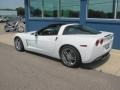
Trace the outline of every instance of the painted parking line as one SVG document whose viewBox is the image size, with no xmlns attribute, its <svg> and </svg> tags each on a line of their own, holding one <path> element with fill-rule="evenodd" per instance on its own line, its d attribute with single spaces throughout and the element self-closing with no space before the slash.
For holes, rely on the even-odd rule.
<svg viewBox="0 0 120 90">
<path fill-rule="evenodd" d="M 110 53 L 113 55 L 120 56 L 120 54 L 116 53 Z"/>
</svg>

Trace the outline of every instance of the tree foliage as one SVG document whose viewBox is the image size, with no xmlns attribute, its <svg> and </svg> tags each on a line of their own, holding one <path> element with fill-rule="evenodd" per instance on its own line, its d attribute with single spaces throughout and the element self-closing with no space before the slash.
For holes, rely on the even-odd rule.
<svg viewBox="0 0 120 90">
<path fill-rule="evenodd" d="M 25 11 L 23 7 L 20 7 L 16 8 L 16 9 L 18 17 L 19 16 L 24 16 L 25 12 Z"/>
</svg>

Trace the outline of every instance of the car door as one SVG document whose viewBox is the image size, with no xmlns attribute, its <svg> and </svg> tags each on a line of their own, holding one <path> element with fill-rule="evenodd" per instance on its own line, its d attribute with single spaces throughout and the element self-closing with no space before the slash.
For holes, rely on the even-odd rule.
<svg viewBox="0 0 120 90">
<path fill-rule="evenodd" d="M 48 26 L 48 27 L 39 32 L 38 31 L 37 42 L 37 46 L 41 54 L 42 53 L 46 55 L 53 56 L 54 52 L 54 49 L 58 38 L 58 34 L 57 36 L 59 30 L 59 26 L 57 25 L 51 25 L 53 26 Z"/>
<path fill-rule="evenodd" d="M 34 51 L 32 50 L 37 50 L 38 49 L 37 46 L 37 38 L 34 33 L 29 33 L 31 34 L 27 34 L 25 38 L 26 38 L 27 49 Z"/>
</svg>

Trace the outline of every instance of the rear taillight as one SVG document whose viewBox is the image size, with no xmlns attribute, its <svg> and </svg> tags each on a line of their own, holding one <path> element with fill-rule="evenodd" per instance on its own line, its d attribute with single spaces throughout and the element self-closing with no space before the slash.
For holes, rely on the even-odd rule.
<svg viewBox="0 0 120 90">
<path fill-rule="evenodd" d="M 100 39 L 96 41 L 96 45 L 97 47 L 100 43 L 102 45 L 104 41 L 103 39 Z"/>
<path fill-rule="evenodd" d="M 100 42 L 98 39 L 96 42 L 96 46 L 98 46 Z"/>
<path fill-rule="evenodd" d="M 101 39 L 100 42 L 101 46 L 103 43 L 103 39 Z"/>
</svg>

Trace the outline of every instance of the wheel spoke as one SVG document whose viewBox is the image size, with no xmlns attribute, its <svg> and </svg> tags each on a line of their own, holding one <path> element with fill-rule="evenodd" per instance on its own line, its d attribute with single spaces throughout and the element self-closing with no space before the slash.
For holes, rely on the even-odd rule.
<svg viewBox="0 0 120 90">
<path fill-rule="evenodd" d="M 66 64 L 68 62 L 67 58 L 67 54 L 66 51 L 64 51 L 62 57 L 63 55 L 63 59 Z"/>
<path fill-rule="evenodd" d="M 16 47 L 19 51 L 21 48 L 21 43 L 19 39 L 17 39 L 15 43 L 16 43 Z"/>
<path fill-rule="evenodd" d="M 76 60 L 76 56 L 73 50 L 72 50 L 68 48 L 64 50 L 63 49 L 62 55 L 64 63 L 70 66 L 74 64 L 75 64 Z"/>
</svg>

